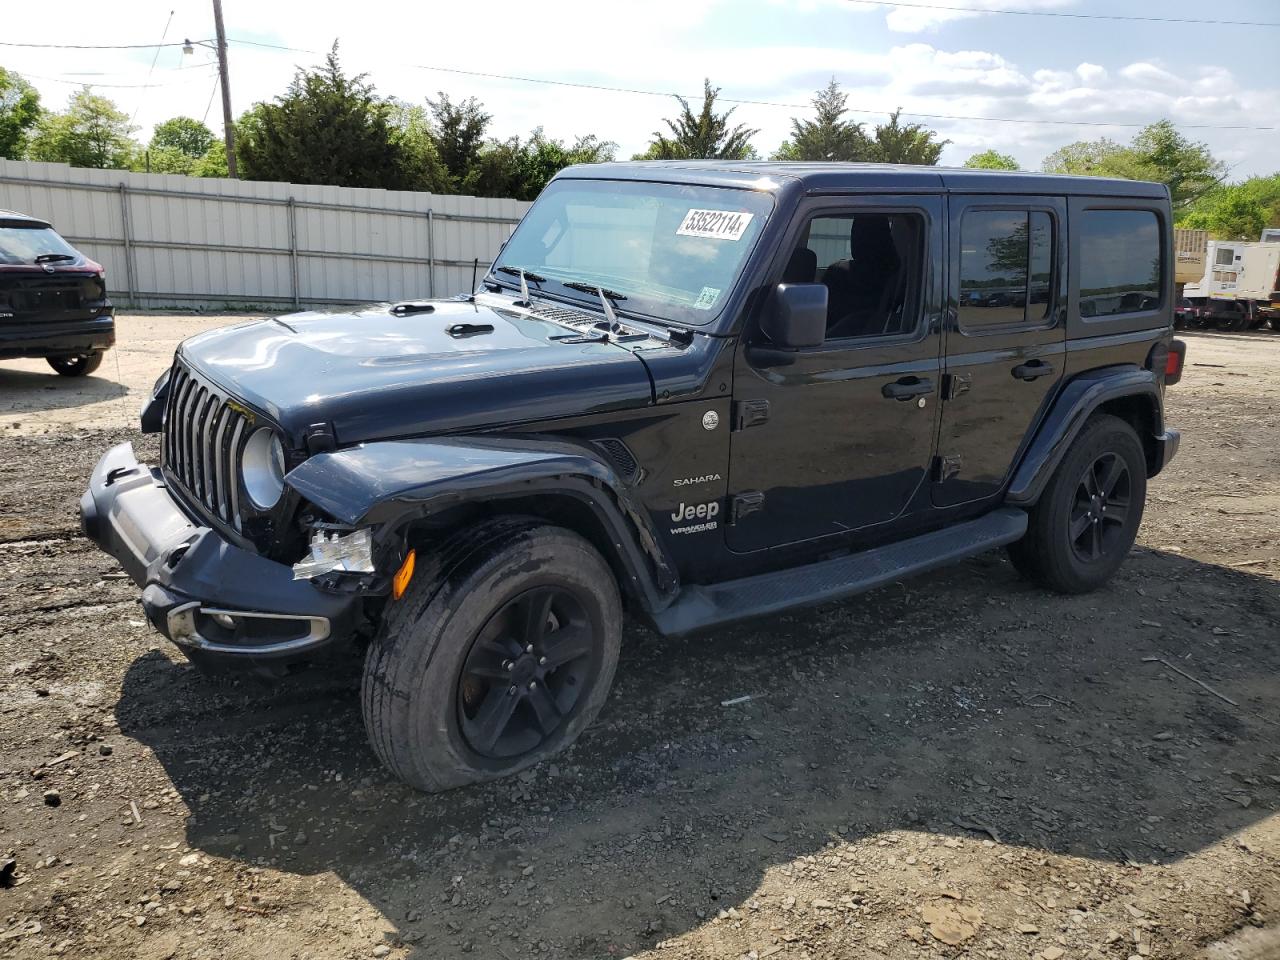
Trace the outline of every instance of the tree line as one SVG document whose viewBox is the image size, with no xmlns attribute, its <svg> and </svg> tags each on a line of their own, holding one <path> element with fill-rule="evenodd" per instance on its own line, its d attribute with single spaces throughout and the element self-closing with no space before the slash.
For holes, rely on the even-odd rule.
<svg viewBox="0 0 1280 960">
<path fill-rule="evenodd" d="M 364 74 L 349 76 L 342 68 L 336 42 L 320 67 L 298 70 L 286 91 L 270 102 L 254 104 L 234 122 L 240 176 L 249 179 L 533 199 L 559 170 L 571 164 L 615 160 L 618 145 L 589 133 L 565 143 L 535 128 L 527 137 L 492 135 L 491 116 L 475 97 L 455 101 L 443 92 L 418 104 L 380 95 Z M 19 75 L 0 66 L 0 156 L 70 163 L 75 166 L 142 170 L 208 177 L 227 177 L 225 145 L 203 122 L 177 116 L 157 125 L 146 145 L 136 140 L 128 117 L 109 99 L 84 88 L 72 94 L 64 110 L 45 110 L 35 89 Z M 1280 173 L 1227 184 L 1228 168 L 1203 144 L 1187 139 L 1166 119 L 1144 128 L 1126 145 L 1107 138 L 1068 144 L 1043 159 L 1045 172 L 1155 180 L 1169 185 L 1178 225 L 1205 229 L 1222 239 L 1257 239 L 1265 226 L 1280 226 Z M 787 161 L 850 161 L 936 165 L 949 142 L 921 123 L 903 123 L 900 109 L 873 126 L 848 119 L 847 96 L 834 78 L 812 98 L 812 116 L 792 118 L 790 135 L 767 157 Z M 762 159 L 753 141 L 761 131 L 733 121 L 734 107 L 719 111 L 720 90 L 707 79 L 700 104 L 675 96 L 679 108 L 634 159 Z M 1020 166 L 1013 156 L 991 149 L 970 156 L 965 167 L 1016 171 Z"/>
</svg>

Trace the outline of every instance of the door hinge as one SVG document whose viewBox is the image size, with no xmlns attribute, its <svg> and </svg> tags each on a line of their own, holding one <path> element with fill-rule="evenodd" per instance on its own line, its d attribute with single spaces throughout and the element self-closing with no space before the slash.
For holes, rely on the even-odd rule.
<svg viewBox="0 0 1280 960">
<path fill-rule="evenodd" d="M 733 422 L 732 427 L 733 431 L 738 431 L 765 423 L 769 419 L 770 411 L 770 405 L 767 399 L 749 399 L 737 401 L 734 406 Z"/>
<path fill-rule="evenodd" d="M 942 400 L 952 400 L 968 392 L 971 387 L 972 379 L 970 375 L 946 374 L 943 378 Z"/>
<path fill-rule="evenodd" d="M 933 464 L 933 482 L 944 482 L 958 475 L 961 469 L 961 457 L 956 455 L 935 456 Z"/>
<path fill-rule="evenodd" d="M 730 525 L 734 525 L 743 517 L 763 509 L 765 498 L 764 493 L 757 491 L 751 491 L 733 496 L 731 501 L 730 518 Z"/>
</svg>

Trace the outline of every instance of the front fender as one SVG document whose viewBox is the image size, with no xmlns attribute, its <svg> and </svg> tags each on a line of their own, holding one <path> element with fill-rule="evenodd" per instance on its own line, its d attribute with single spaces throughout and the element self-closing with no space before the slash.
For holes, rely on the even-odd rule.
<svg viewBox="0 0 1280 960">
<path fill-rule="evenodd" d="M 503 500 L 534 497 L 570 497 L 587 508 L 599 524 L 633 592 L 650 613 L 665 608 L 678 587 L 676 574 L 645 512 L 634 505 L 626 487 L 607 462 L 583 446 L 548 438 L 467 437 L 381 441 L 313 456 L 285 476 L 286 483 L 309 502 L 341 522 L 354 526 L 378 525 L 391 530 L 464 504 L 492 505 Z"/>
<path fill-rule="evenodd" d="M 1163 437 L 1163 404 L 1158 379 L 1153 371 L 1135 367 L 1119 367 L 1090 371 L 1071 380 L 1058 395 L 1015 471 L 1005 501 L 1016 506 L 1028 506 L 1035 503 L 1068 449 L 1090 416 L 1104 404 L 1124 398 L 1137 398 L 1149 403 L 1154 439 Z"/>
</svg>

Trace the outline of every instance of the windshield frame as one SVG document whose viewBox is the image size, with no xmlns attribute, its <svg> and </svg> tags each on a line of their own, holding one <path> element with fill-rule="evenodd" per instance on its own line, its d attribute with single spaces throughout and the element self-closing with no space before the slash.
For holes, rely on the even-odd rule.
<svg viewBox="0 0 1280 960">
<path fill-rule="evenodd" d="M 551 267 L 504 261 L 512 241 L 529 222 L 529 216 L 548 190 L 560 184 L 581 184 L 653 186 L 744 193 L 763 200 L 760 211 L 752 215 L 760 221 L 738 261 L 717 304 L 705 312 L 693 309 L 628 289 L 622 277 L 615 282 L 602 282 L 608 296 L 610 286 L 623 295 L 611 304 L 617 313 L 665 327 L 705 330 L 718 324 L 738 298 L 737 292 L 775 224 L 780 206 L 775 184 L 747 186 L 732 184 L 651 177 L 594 177 L 574 176 L 554 178 L 523 217 L 487 271 L 482 283 L 520 293 L 519 277 L 498 272 L 498 267 L 523 268 L 527 274 L 545 274 L 542 282 L 526 281 L 531 294 L 600 310 L 599 295 L 567 287 L 568 276 L 564 281 L 550 275 Z M 592 278 L 584 274 L 570 279 L 591 282 Z"/>
</svg>

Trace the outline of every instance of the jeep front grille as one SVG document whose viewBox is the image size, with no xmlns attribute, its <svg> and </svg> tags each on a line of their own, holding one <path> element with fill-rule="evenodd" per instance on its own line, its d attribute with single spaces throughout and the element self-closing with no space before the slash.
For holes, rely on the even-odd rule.
<svg viewBox="0 0 1280 960">
<path fill-rule="evenodd" d="M 211 514 L 240 532 L 241 518 L 239 473 L 242 451 L 252 429 L 251 419 L 232 406 L 223 394 L 195 377 L 180 363 L 175 363 L 171 377 L 162 441 L 162 464 L 171 482 L 177 484 L 189 499 L 197 501 Z"/>
</svg>

